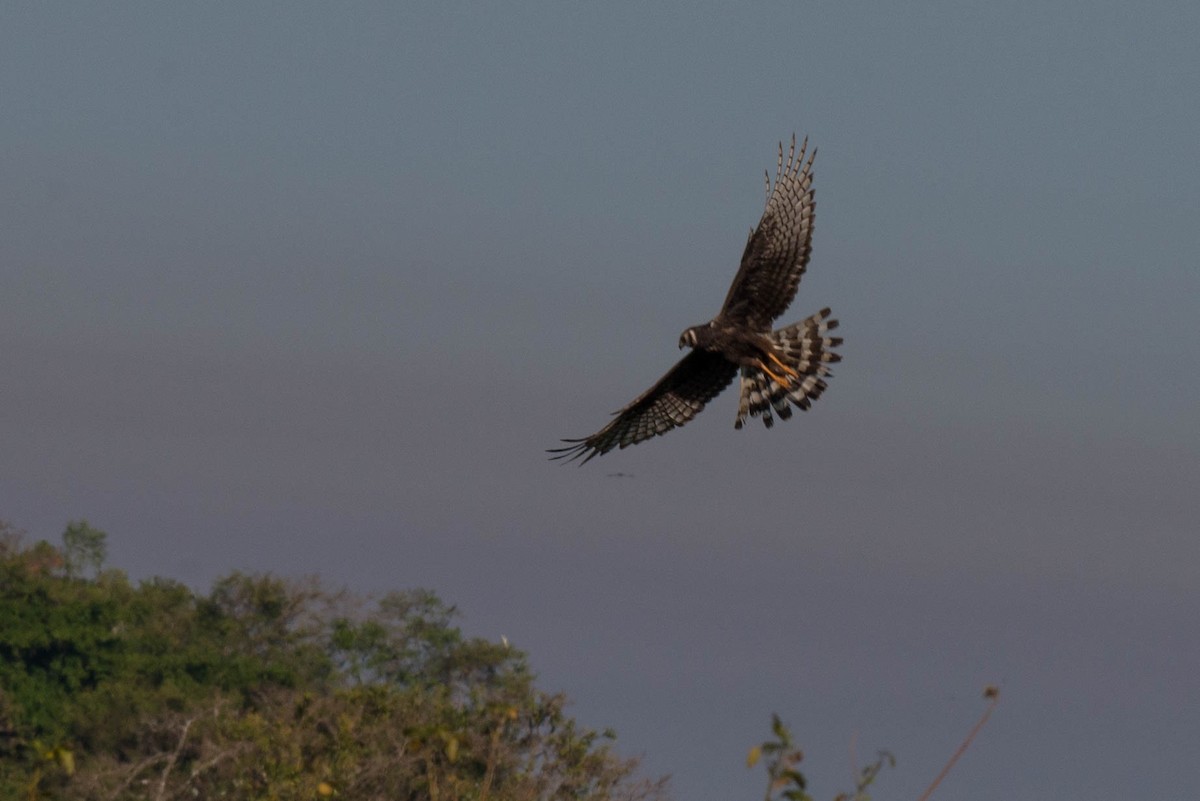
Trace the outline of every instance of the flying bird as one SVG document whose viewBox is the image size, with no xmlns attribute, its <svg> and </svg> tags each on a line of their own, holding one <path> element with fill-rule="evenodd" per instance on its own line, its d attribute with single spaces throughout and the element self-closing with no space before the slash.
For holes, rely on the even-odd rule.
<svg viewBox="0 0 1200 801">
<path fill-rule="evenodd" d="M 815 209 L 812 166 L 816 149 L 806 159 L 807 137 L 797 153 L 794 134 L 785 160 L 781 141 L 775 178 L 766 177 L 766 207 L 759 223 L 750 233 L 739 268 L 719 313 L 710 322 L 684 330 L 677 345 L 692 349 L 651 388 L 616 413 L 614 419 L 596 433 L 582 439 L 563 439 L 567 447 L 552 449 L 553 459 L 588 460 L 617 448 L 623 448 L 663 434 L 691 420 L 740 373 L 740 395 L 735 427 L 740 430 L 748 417 L 761 416 L 766 427 L 772 427 L 775 415 L 785 420 L 792 416 L 792 404 L 804 411 L 826 390 L 830 364 L 842 359 L 833 349 L 842 344 L 842 338 L 827 336 L 838 324 L 827 307 L 799 322 L 773 330 L 773 321 L 789 307 L 810 258 Z"/>
</svg>

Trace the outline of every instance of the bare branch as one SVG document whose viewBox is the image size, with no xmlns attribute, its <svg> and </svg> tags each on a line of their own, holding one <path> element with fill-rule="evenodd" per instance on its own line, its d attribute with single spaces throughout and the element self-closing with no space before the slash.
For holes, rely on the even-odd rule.
<svg viewBox="0 0 1200 801">
<path fill-rule="evenodd" d="M 161 775 L 155 797 L 155 801 L 164 801 L 165 798 L 166 786 L 169 776 L 185 744 L 190 729 L 192 724 L 196 718 L 192 717 L 185 721 L 179 737 L 176 746 L 169 755 Z"/>
<path fill-rule="evenodd" d="M 986 723 L 999 701 L 999 691 L 997 687 L 990 685 L 984 689 L 984 698 L 991 700 L 983 714 L 959 746 L 938 775 L 931 784 L 920 797 L 917 801 L 927 801 L 935 790 L 948 774 L 958 760 L 965 752 L 976 736 Z"/>
<path fill-rule="evenodd" d="M 143 771 L 166 758 L 165 754 L 159 753 L 146 758 L 140 761 L 129 770 L 125 778 L 113 791 L 109 796 L 109 801 L 116 801 L 130 786 L 138 775 Z"/>
</svg>

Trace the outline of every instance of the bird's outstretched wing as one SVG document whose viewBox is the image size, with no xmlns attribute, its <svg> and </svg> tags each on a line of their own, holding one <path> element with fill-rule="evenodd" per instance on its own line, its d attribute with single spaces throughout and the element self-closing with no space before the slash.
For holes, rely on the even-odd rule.
<svg viewBox="0 0 1200 801">
<path fill-rule="evenodd" d="M 623 448 L 667 432 L 689 421 L 704 408 L 705 404 L 725 388 L 737 373 L 737 365 L 717 353 L 701 350 L 693 350 L 681 360 L 649 390 L 619 411 L 611 422 L 593 435 L 580 439 L 565 439 L 567 447 L 549 450 L 557 455 L 550 458 L 574 460 L 584 456 L 582 464 L 615 448 Z"/>
<path fill-rule="evenodd" d="M 731 286 L 719 316 L 760 330 L 770 328 L 771 322 L 787 309 L 794 297 L 810 256 L 815 214 L 812 165 L 816 152 L 815 147 L 806 162 L 807 139 L 802 143 L 798 155 L 793 134 L 786 163 L 783 157 L 783 146 L 780 142 L 777 172 L 774 184 L 767 177 L 767 201 L 763 216 L 747 242 L 739 270 Z"/>
</svg>

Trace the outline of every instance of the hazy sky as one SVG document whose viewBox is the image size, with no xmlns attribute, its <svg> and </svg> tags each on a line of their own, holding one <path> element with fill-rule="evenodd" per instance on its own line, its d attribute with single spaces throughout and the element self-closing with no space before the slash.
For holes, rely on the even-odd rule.
<svg viewBox="0 0 1200 801">
<path fill-rule="evenodd" d="M 743 760 L 777 710 L 802 742 L 819 799 L 850 786 L 850 750 L 893 749 L 901 763 L 879 781 L 877 798 L 915 799 L 981 711 L 984 684 L 1001 684 L 1003 704 L 937 798 L 1193 798 L 1200 736 L 1200 89 L 1200 4 L 1185 2 L 840 3 L 452 3 L 4 4 L 0 19 L 0 517 L 51 540 L 81 517 L 110 533 L 110 562 L 137 577 L 164 574 L 201 587 L 231 569 L 318 574 L 362 592 L 428 586 L 462 610 L 464 629 L 527 649 L 544 687 L 568 692 L 583 723 L 617 729 L 624 753 L 645 753 L 647 774 L 671 773 L 678 799 L 755 799 L 763 781 Z M 843 323 L 845 360 L 815 409 L 771 429 L 733 430 L 737 396 L 730 390 L 683 430 L 575 469 L 544 460 L 559 437 L 588 435 L 674 363 L 679 332 L 717 311 L 763 201 L 762 174 L 793 130 L 818 144 L 815 254 L 787 323 L 829 304 Z"/>
</svg>

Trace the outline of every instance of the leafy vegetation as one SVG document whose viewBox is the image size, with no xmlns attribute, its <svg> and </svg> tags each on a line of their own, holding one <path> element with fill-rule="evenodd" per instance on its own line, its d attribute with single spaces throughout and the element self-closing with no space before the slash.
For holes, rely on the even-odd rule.
<svg viewBox="0 0 1200 801">
<path fill-rule="evenodd" d="M 565 698 L 536 689 L 524 654 L 501 643 L 466 637 L 452 624 L 456 612 L 428 591 L 395 592 L 374 600 L 328 590 L 313 579 L 298 581 L 235 572 L 216 581 L 207 595 L 162 577 L 134 584 L 119 570 L 104 569 L 107 536 L 84 521 L 68 523 L 61 546 L 23 543 L 22 533 L 0 520 L 0 798 L 33 800 L 160 801 L 179 798 L 288 800 L 332 798 L 450 801 L 649 801 L 665 797 L 665 781 L 638 780 L 636 760 L 620 759 L 612 749 L 613 734 L 583 728 L 564 713 Z M 748 767 L 766 759 L 766 801 L 812 801 L 790 730 L 774 715 L 771 738 L 749 751 Z M 868 789 L 893 756 L 885 752 L 856 775 L 854 791 L 833 801 L 869 801 Z M 998 701 L 998 690 L 988 687 L 989 707 L 921 798 L 928 798 L 981 730 Z"/>
<path fill-rule="evenodd" d="M 61 548 L 42 542 L 27 547 L 13 528 L 0 523 L 0 797 L 19 799 L 305 799 L 428 799 L 432 801 L 653 799 L 662 796 L 663 783 L 635 779 L 635 763 L 613 754 L 610 735 L 583 728 L 564 713 L 564 697 L 537 690 L 524 654 L 503 644 L 467 638 L 452 624 L 455 611 L 426 591 L 398 592 L 373 601 L 322 588 L 317 582 L 235 573 L 219 580 L 206 595 L 164 578 L 133 584 L 120 571 L 103 569 L 104 534 L 82 521 L 68 525 Z"/>
<path fill-rule="evenodd" d="M 803 759 L 803 752 L 795 746 L 790 731 L 777 715 L 772 715 L 772 738 L 752 748 L 747 757 L 747 767 L 753 767 L 765 756 L 768 783 L 764 801 L 815 801 L 807 791 L 807 779 L 797 767 Z M 986 724 L 999 702 L 999 688 L 993 685 L 984 687 L 983 696 L 988 703 L 982 715 L 964 738 L 938 774 L 917 801 L 928 801 Z M 854 772 L 855 787 L 852 793 L 843 792 L 834 797 L 834 801 L 872 801 L 868 790 L 885 767 L 895 767 L 896 759 L 889 751 L 879 751 L 875 761 Z"/>
<path fill-rule="evenodd" d="M 807 792 L 807 779 L 797 767 L 803 759 L 803 752 L 795 745 L 791 732 L 782 722 L 778 715 L 772 715 L 772 738 L 752 748 L 747 757 L 747 767 L 753 767 L 765 756 L 768 783 L 764 801 L 813 801 L 813 797 Z M 855 778 L 856 785 L 853 793 L 839 793 L 833 801 L 871 801 L 867 791 L 884 766 L 895 767 L 895 758 L 888 752 L 880 752 L 876 761 L 862 769 Z"/>
</svg>

